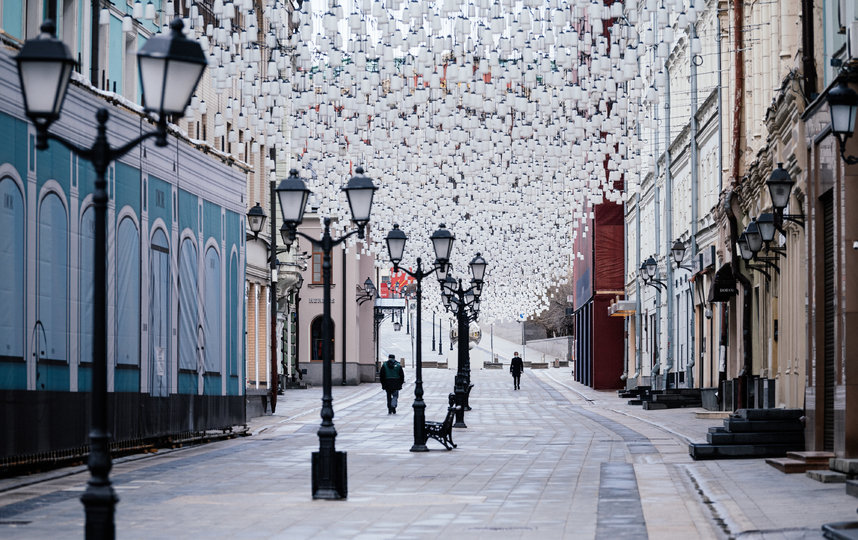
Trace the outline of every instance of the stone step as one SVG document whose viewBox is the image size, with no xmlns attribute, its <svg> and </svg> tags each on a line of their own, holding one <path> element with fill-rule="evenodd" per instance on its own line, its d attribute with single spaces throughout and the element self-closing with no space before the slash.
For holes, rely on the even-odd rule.
<svg viewBox="0 0 858 540">
<path fill-rule="evenodd" d="M 734 445 L 717 445 L 705 443 L 691 443 L 689 446 L 689 453 L 693 459 L 697 460 L 706 459 L 727 459 L 750 458 L 775 457 L 784 457 L 787 451 L 796 450 L 800 449 L 804 445 L 788 444 L 777 444 L 755 445 L 738 444 Z"/>
<path fill-rule="evenodd" d="M 837 471 L 852 476 L 858 475 L 858 459 L 838 458 L 833 458 L 829 460 L 829 469 Z"/>
<path fill-rule="evenodd" d="M 848 479 L 846 481 L 846 493 L 854 497 L 858 497 L 858 480 Z"/>
<path fill-rule="evenodd" d="M 858 522 L 852 521 L 848 521 L 846 522 L 839 522 L 824 524 L 822 527 L 824 538 L 832 540 L 858 540 Z"/>
<path fill-rule="evenodd" d="M 700 396 L 694 397 L 693 395 L 677 394 L 660 394 L 652 397 L 654 401 L 664 402 L 683 401 L 695 402 L 700 403 Z"/>
<path fill-rule="evenodd" d="M 735 412 L 737 417 L 747 420 L 797 420 L 804 416 L 804 411 L 801 409 L 791 409 L 770 408 L 766 409 L 740 409 Z"/>
<path fill-rule="evenodd" d="M 728 418 L 731 413 L 724 411 L 700 411 L 695 413 L 695 417 L 701 419 L 723 419 Z"/>
<path fill-rule="evenodd" d="M 830 459 L 835 457 L 835 454 L 831 452 L 815 451 L 800 451 L 796 452 L 788 452 L 787 457 L 799 460 L 802 460 L 808 463 L 813 463 L 823 465 L 828 469 Z"/>
<path fill-rule="evenodd" d="M 672 388 L 664 391 L 664 395 L 672 395 L 691 396 L 695 397 L 700 398 L 701 392 L 700 388 Z"/>
<path fill-rule="evenodd" d="M 668 404 L 659 402 L 651 401 L 644 401 L 642 404 L 644 410 L 663 410 L 669 408 Z"/>
<path fill-rule="evenodd" d="M 803 432 L 761 432 L 733 433 L 725 431 L 719 432 L 711 432 L 707 433 L 707 441 L 712 444 L 790 444 L 803 446 L 804 438 Z M 822 464 L 826 469 L 828 464 Z"/>
<path fill-rule="evenodd" d="M 781 458 L 774 458 L 766 459 L 766 463 L 785 473 L 789 474 L 804 473 L 810 470 L 818 470 L 822 467 L 819 464 L 807 463 L 801 460 L 785 457 Z"/>
<path fill-rule="evenodd" d="M 820 469 L 818 470 L 807 470 L 806 475 L 810 478 L 822 483 L 845 483 L 848 477 L 844 474 L 826 469 Z"/>
<path fill-rule="evenodd" d="M 804 428 L 803 424 L 797 420 L 775 420 L 771 421 L 763 420 L 749 420 L 742 418 L 738 418 L 734 416 L 724 420 L 724 427 L 731 432 L 763 432 L 780 431 L 784 432 L 799 431 L 803 432 Z"/>
</svg>

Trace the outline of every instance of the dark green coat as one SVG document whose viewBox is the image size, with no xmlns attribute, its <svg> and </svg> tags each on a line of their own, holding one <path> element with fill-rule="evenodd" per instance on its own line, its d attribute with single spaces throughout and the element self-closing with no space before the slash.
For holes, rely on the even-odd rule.
<svg viewBox="0 0 858 540">
<path fill-rule="evenodd" d="M 404 371 L 401 365 L 398 361 L 389 359 L 380 367 L 380 380 L 383 388 L 390 391 L 399 390 L 403 387 L 404 381 Z"/>
</svg>

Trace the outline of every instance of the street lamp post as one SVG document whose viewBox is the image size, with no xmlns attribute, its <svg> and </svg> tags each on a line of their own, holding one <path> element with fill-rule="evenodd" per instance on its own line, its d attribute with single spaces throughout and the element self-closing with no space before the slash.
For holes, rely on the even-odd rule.
<svg viewBox="0 0 858 540">
<path fill-rule="evenodd" d="M 330 235 L 331 218 L 323 218 L 323 236 L 319 241 L 297 230 L 302 221 L 310 191 L 295 169 L 291 170 L 288 178 L 280 183 L 276 190 L 285 227 L 284 242 L 289 248 L 298 234 L 322 250 L 323 300 L 322 341 L 323 372 L 322 422 L 318 431 L 320 450 L 312 454 L 312 491 L 314 499 L 342 500 L 347 497 L 347 486 L 346 453 L 335 451 L 336 430 L 333 423 L 334 416 L 331 391 L 331 255 L 332 249 L 354 235 L 363 240 L 366 226 L 369 221 L 374 193 L 377 189 L 370 178 L 363 175 L 363 169 L 358 167 L 346 186 L 342 190 L 346 192 L 353 220 L 357 228 L 336 239 Z"/>
<path fill-rule="evenodd" d="M 458 333 L 458 358 L 457 373 L 454 379 L 454 394 L 456 403 L 459 407 L 456 413 L 456 421 L 453 427 L 462 428 L 467 427 L 464 421 L 464 411 L 470 409 L 468 405 L 468 389 L 470 385 L 469 348 L 469 323 L 478 319 L 483 281 L 487 264 L 483 257 L 478 253 L 470 263 L 473 279 L 469 288 L 463 288 L 461 279 L 457 280 L 448 274 L 444 279 L 440 280 L 442 293 L 442 302 L 446 308 L 450 309 L 456 317 Z"/>
<path fill-rule="evenodd" d="M 641 264 L 640 270 L 640 274 L 645 284 L 650 286 L 656 289 L 656 303 L 660 304 L 660 295 L 663 289 L 666 293 L 667 288 L 665 283 L 657 278 L 658 264 L 651 255 L 646 261 Z M 659 325 L 659 318 L 656 316 L 656 326 L 655 330 L 656 342 L 660 342 Z M 669 374 L 664 374 L 664 388 L 667 389 L 669 385 Z M 660 365 L 656 363 L 657 368 L 660 372 Z M 672 324 L 671 320 L 668 324 Z M 658 352 L 656 348 L 655 354 Z"/>
<path fill-rule="evenodd" d="M 188 39 L 182 34 L 183 22 L 178 18 L 171 23 L 169 35 L 154 35 L 137 53 L 144 111 L 157 114 L 156 130 L 143 134 L 119 147 L 113 147 L 108 143 L 106 126 L 109 115 L 105 107 L 96 112 L 97 135 L 90 148 L 86 148 L 48 131 L 52 123 L 59 119 L 74 62 L 67 46 L 55 37 L 55 23 L 49 19 L 43 22 L 40 36 L 26 41 L 16 59 L 26 113 L 36 128 L 36 149 L 47 150 L 49 139 L 58 142 L 83 159 L 91 162 L 96 173 L 93 196 L 95 223 L 93 280 L 93 366 L 89 468 L 91 475 L 82 498 L 86 515 L 85 538 L 113 538 L 115 534 L 114 514 L 117 498 L 108 475 L 112 467 L 107 426 L 107 283 L 107 207 L 108 199 L 106 173 L 110 164 L 151 137 L 159 147 L 167 146 L 167 117 L 184 113 L 206 66 L 206 58 L 199 43 Z"/>
<path fill-rule="evenodd" d="M 434 352 L 436 348 L 435 329 L 435 314 L 433 310 L 432 329 L 432 351 Z"/>
<path fill-rule="evenodd" d="M 440 315 L 438 318 L 438 352 L 439 356 L 443 356 L 442 335 L 442 321 Z"/>
<path fill-rule="evenodd" d="M 270 246 L 268 250 L 268 260 L 270 272 L 270 292 L 269 296 L 271 316 L 270 327 L 270 353 L 271 359 L 270 372 L 271 390 L 270 394 L 271 412 L 275 412 L 276 407 L 278 383 L 277 360 L 278 353 L 277 318 L 277 292 L 279 272 L 278 268 L 281 264 L 277 257 L 279 254 L 289 252 L 291 248 L 291 233 L 285 223 L 280 227 L 280 236 L 286 247 L 277 248 L 277 237 L 276 220 L 272 217 L 276 214 L 277 200 L 276 180 L 272 178 L 269 183 L 272 218 L 270 224 Z M 265 225 L 268 216 L 258 201 L 246 214 L 248 225 L 256 240 Z M 299 290 L 303 282 L 303 278 L 299 274 L 300 282 L 296 285 Z M 302 267 L 293 263 L 285 263 L 288 265 Z M 299 261 L 303 255 L 298 255 Z M 289 376 L 284 369 L 284 375 Z"/>
<path fill-rule="evenodd" d="M 436 260 L 431 268 L 424 270 L 422 266 L 422 260 L 419 256 L 416 260 L 417 266 L 415 272 L 405 268 L 400 269 L 416 281 L 416 318 L 415 335 L 417 343 L 416 350 L 416 362 L 415 399 L 412 406 L 414 411 L 413 420 L 413 444 L 410 451 L 415 452 L 422 452 L 429 451 L 425 444 L 427 437 L 425 430 L 425 403 L 423 399 L 422 364 L 422 280 L 436 271 L 445 271 L 447 266 L 455 237 L 442 224 L 440 228 L 434 232 L 431 238 L 435 252 Z M 387 235 L 386 241 L 394 272 L 400 271 L 399 263 L 402 259 L 407 237 L 396 223 Z"/>
</svg>

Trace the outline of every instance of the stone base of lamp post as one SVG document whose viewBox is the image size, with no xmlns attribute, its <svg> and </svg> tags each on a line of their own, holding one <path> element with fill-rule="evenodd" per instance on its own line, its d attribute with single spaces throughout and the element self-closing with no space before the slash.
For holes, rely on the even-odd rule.
<svg viewBox="0 0 858 540">
<path fill-rule="evenodd" d="M 464 420 L 465 404 L 467 399 L 466 392 L 466 382 L 463 376 L 456 374 L 454 386 L 454 399 L 457 406 L 455 417 L 455 422 L 452 427 L 459 428 L 468 428 Z"/>
<path fill-rule="evenodd" d="M 411 452 L 428 452 L 428 449 L 426 445 L 427 436 L 425 430 L 425 403 L 421 398 L 413 403 L 412 407 L 414 411 L 413 427 L 414 433 L 414 441 L 412 446 L 410 449 Z"/>
<path fill-rule="evenodd" d="M 347 498 L 347 453 L 342 451 L 329 452 L 329 455 L 322 455 L 323 451 L 312 452 L 312 487 L 313 499 L 338 500 Z"/>
</svg>

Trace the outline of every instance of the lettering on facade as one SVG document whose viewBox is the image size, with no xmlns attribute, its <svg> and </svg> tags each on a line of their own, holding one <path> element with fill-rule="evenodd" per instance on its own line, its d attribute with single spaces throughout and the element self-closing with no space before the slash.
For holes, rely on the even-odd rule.
<svg viewBox="0 0 858 540">
<path fill-rule="evenodd" d="M 308 302 L 312 304 L 319 304 L 323 303 L 323 299 L 321 298 L 312 298 L 308 299 Z M 335 303 L 335 298 L 331 298 L 331 304 Z"/>
</svg>

